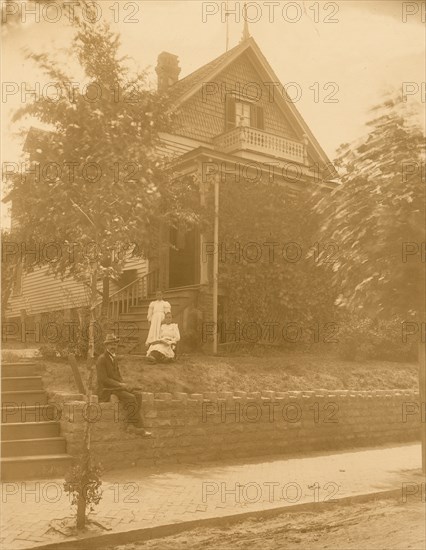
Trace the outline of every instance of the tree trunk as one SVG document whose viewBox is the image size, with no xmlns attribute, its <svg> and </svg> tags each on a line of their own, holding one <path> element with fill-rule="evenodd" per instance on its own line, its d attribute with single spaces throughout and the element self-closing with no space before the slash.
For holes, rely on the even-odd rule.
<svg viewBox="0 0 426 550">
<path fill-rule="evenodd" d="M 81 475 L 81 484 L 77 502 L 77 517 L 76 521 L 77 529 L 81 529 L 85 527 L 87 518 L 86 516 L 87 506 L 87 490 L 90 470 L 92 466 L 91 447 L 91 432 L 92 424 L 89 417 L 91 415 L 87 413 L 87 418 L 85 418 L 85 430 L 82 453 L 81 462 L 80 462 L 82 474 Z M 89 374 L 86 389 L 86 402 L 89 407 L 92 400 L 92 392 L 95 366 L 94 359 L 89 357 L 88 360 Z"/>
<path fill-rule="evenodd" d="M 85 527 L 86 523 L 87 494 L 87 484 L 86 484 L 88 473 L 91 467 L 91 456 L 90 452 L 91 434 L 91 423 L 89 418 L 85 418 L 85 432 L 83 444 L 81 463 L 81 485 L 77 503 L 77 528 L 81 529 Z M 89 407 L 91 402 L 93 381 L 95 365 L 95 339 L 96 307 L 97 295 L 97 280 L 98 266 L 96 263 L 92 266 L 91 275 L 91 288 L 90 311 L 89 334 L 88 359 L 87 358 L 89 374 L 86 389 L 86 402 Z"/>
<path fill-rule="evenodd" d="M 103 279 L 102 303 L 102 316 L 104 317 L 108 317 L 109 301 L 109 300 L 110 278 L 108 276 L 104 276 Z"/>
<path fill-rule="evenodd" d="M 84 491 L 79 495 L 77 505 L 77 519 L 76 523 L 77 529 L 82 529 L 85 527 L 86 523 L 86 502 L 85 493 Z"/>
<path fill-rule="evenodd" d="M 97 291 L 97 280 L 98 266 L 96 262 L 92 267 L 91 274 L 91 289 L 90 310 L 89 333 L 88 360 L 93 360 L 95 356 L 95 333 L 96 313 Z"/>
</svg>

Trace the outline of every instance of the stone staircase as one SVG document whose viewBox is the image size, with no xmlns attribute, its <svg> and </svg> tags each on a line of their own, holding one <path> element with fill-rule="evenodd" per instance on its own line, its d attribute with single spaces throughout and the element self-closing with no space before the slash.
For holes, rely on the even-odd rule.
<svg viewBox="0 0 426 550">
<path fill-rule="evenodd" d="M 71 457 L 66 452 L 66 439 L 60 436 L 60 425 L 56 408 L 47 403 L 47 394 L 43 387 L 39 364 L 28 361 L 3 363 L 1 369 L 2 390 L 1 395 L 1 481 L 36 479 L 61 477 L 67 471 L 71 464 Z"/>
<path fill-rule="evenodd" d="M 155 299 L 154 294 L 146 299 L 140 301 L 138 305 L 130 306 L 128 312 L 119 314 L 118 321 L 115 326 L 116 327 L 115 334 L 120 337 L 119 352 L 121 354 L 127 353 L 139 355 L 146 355 L 146 350 L 145 343 L 149 329 L 149 324 L 147 320 L 148 307 L 150 302 Z M 182 287 L 169 290 L 163 292 L 163 299 L 171 304 L 171 309 L 173 316 L 173 322 L 177 323 L 181 331 L 183 326 L 183 312 L 192 299 L 196 297 L 199 291 L 199 285 L 192 285 L 190 286 Z"/>
</svg>

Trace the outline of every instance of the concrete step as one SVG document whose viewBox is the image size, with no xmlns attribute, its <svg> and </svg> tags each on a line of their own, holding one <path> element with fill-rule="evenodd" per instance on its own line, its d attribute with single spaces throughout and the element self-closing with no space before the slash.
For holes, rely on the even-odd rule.
<svg viewBox="0 0 426 550">
<path fill-rule="evenodd" d="M 47 393 L 43 390 L 23 390 L 21 391 L 2 391 L 1 396 L 1 404 L 3 405 L 7 404 L 30 405 L 43 404 L 47 403 Z"/>
<path fill-rule="evenodd" d="M 47 394 L 43 389 L 42 379 L 40 375 L 41 363 L 28 361 L 6 363 L 2 364 L 2 382 L 1 405 L 2 418 L 1 431 L 1 479 L 5 481 L 62 477 L 72 464 L 72 457 L 66 454 L 66 440 L 60 436 L 59 411 L 55 406 L 47 403 Z"/>
<path fill-rule="evenodd" d="M 120 318 L 124 315 L 134 315 L 139 316 L 140 319 L 146 319 L 148 311 L 148 307 L 140 306 L 130 306 L 128 314 L 120 314 Z M 188 298 L 182 298 L 177 300 L 170 300 L 171 307 L 171 311 L 173 315 L 178 311 L 186 306 L 188 302 Z"/>
<path fill-rule="evenodd" d="M 61 478 L 68 471 L 72 463 L 72 457 L 66 454 L 58 454 L 56 455 L 40 455 L 38 456 L 32 455 L 17 457 L 6 457 L 1 459 L 1 477 L 2 481 L 9 481 L 50 478 L 50 479 Z"/>
<path fill-rule="evenodd" d="M 1 429 L 1 442 L 7 441 L 26 439 L 38 439 L 56 437 L 60 436 L 60 423 L 53 421 L 45 421 L 41 422 L 35 422 L 13 423 L 2 424 Z"/>
<path fill-rule="evenodd" d="M 129 332 L 133 327 L 134 325 L 139 326 L 139 325 L 143 326 L 147 326 L 150 324 L 146 318 L 146 314 L 142 314 L 135 312 L 130 312 L 128 313 L 124 313 L 120 314 L 119 319 L 119 323 L 127 323 Z"/>
<path fill-rule="evenodd" d="M 33 376 L 38 375 L 40 370 L 41 365 L 33 362 L 26 362 L 12 363 L 2 363 L 1 368 L 1 375 L 2 379 L 6 377 L 10 377 Z"/>
<path fill-rule="evenodd" d="M 14 391 L 18 392 L 24 390 L 33 390 L 37 391 L 43 389 L 42 379 L 41 376 L 16 376 L 12 377 L 2 377 L 2 391 L 5 392 Z"/>
<path fill-rule="evenodd" d="M 136 341 L 145 340 L 147 335 L 149 331 L 149 327 L 147 325 L 146 328 L 140 328 L 140 327 L 136 330 L 131 332 L 124 329 L 125 330 L 120 330 L 121 326 L 116 332 L 116 336 L 117 334 L 120 338 L 121 342 L 128 341 Z"/>
<path fill-rule="evenodd" d="M 62 437 L 51 437 L 53 438 L 29 439 L 11 440 L 3 441 L 1 447 L 1 456 L 4 457 L 31 456 L 42 455 L 55 455 L 66 454 L 66 440 Z"/>
<path fill-rule="evenodd" d="M 53 404 L 32 405 L 20 404 L 6 404 L 1 406 L 1 420 L 2 424 L 11 423 L 18 423 L 52 421 L 56 421 L 60 420 L 61 410 Z"/>
<path fill-rule="evenodd" d="M 37 365 L 37 362 L 33 360 L 23 358 L 22 360 L 16 361 L 4 361 L 2 362 L 2 366 L 8 365 L 11 366 L 20 366 L 24 365 L 28 366 L 33 365 Z"/>
</svg>

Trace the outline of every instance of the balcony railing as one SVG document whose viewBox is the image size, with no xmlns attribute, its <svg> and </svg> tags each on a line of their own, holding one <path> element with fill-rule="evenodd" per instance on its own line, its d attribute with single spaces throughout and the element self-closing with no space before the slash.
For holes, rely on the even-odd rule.
<svg viewBox="0 0 426 550">
<path fill-rule="evenodd" d="M 232 153 L 240 151 L 250 151 L 265 154 L 279 158 L 297 162 L 303 164 L 307 164 L 307 157 L 306 144 L 301 142 L 278 136 L 255 128 L 239 126 L 229 131 L 214 138 L 214 145 L 217 150 L 227 153 Z"/>
</svg>

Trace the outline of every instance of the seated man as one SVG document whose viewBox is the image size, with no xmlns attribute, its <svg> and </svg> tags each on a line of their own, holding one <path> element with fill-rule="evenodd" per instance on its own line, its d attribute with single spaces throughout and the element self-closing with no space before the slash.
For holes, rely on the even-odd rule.
<svg viewBox="0 0 426 550">
<path fill-rule="evenodd" d="M 115 354 L 119 339 L 112 334 L 108 334 L 104 342 L 105 352 L 99 356 L 96 365 L 97 372 L 98 396 L 100 402 L 109 401 L 111 395 L 117 396 L 121 404 L 123 404 L 127 414 L 128 431 L 143 436 L 149 436 L 152 434 L 144 429 L 140 411 L 141 407 L 141 399 L 140 388 L 129 386 L 124 382 L 120 372 Z"/>
<path fill-rule="evenodd" d="M 175 351 L 177 342 L 180 340 L 180 335 L 178 327 L 176 323 L 172 323 L 172 315 L 169 311 L 165 316 L 164 320 L 160 328 L 160 332 L 159 339 L 151 342 L 147 354 L 147 360 L 153 363 L 160 362 L 172 362 L 175 358 Z"/>
</svg>

